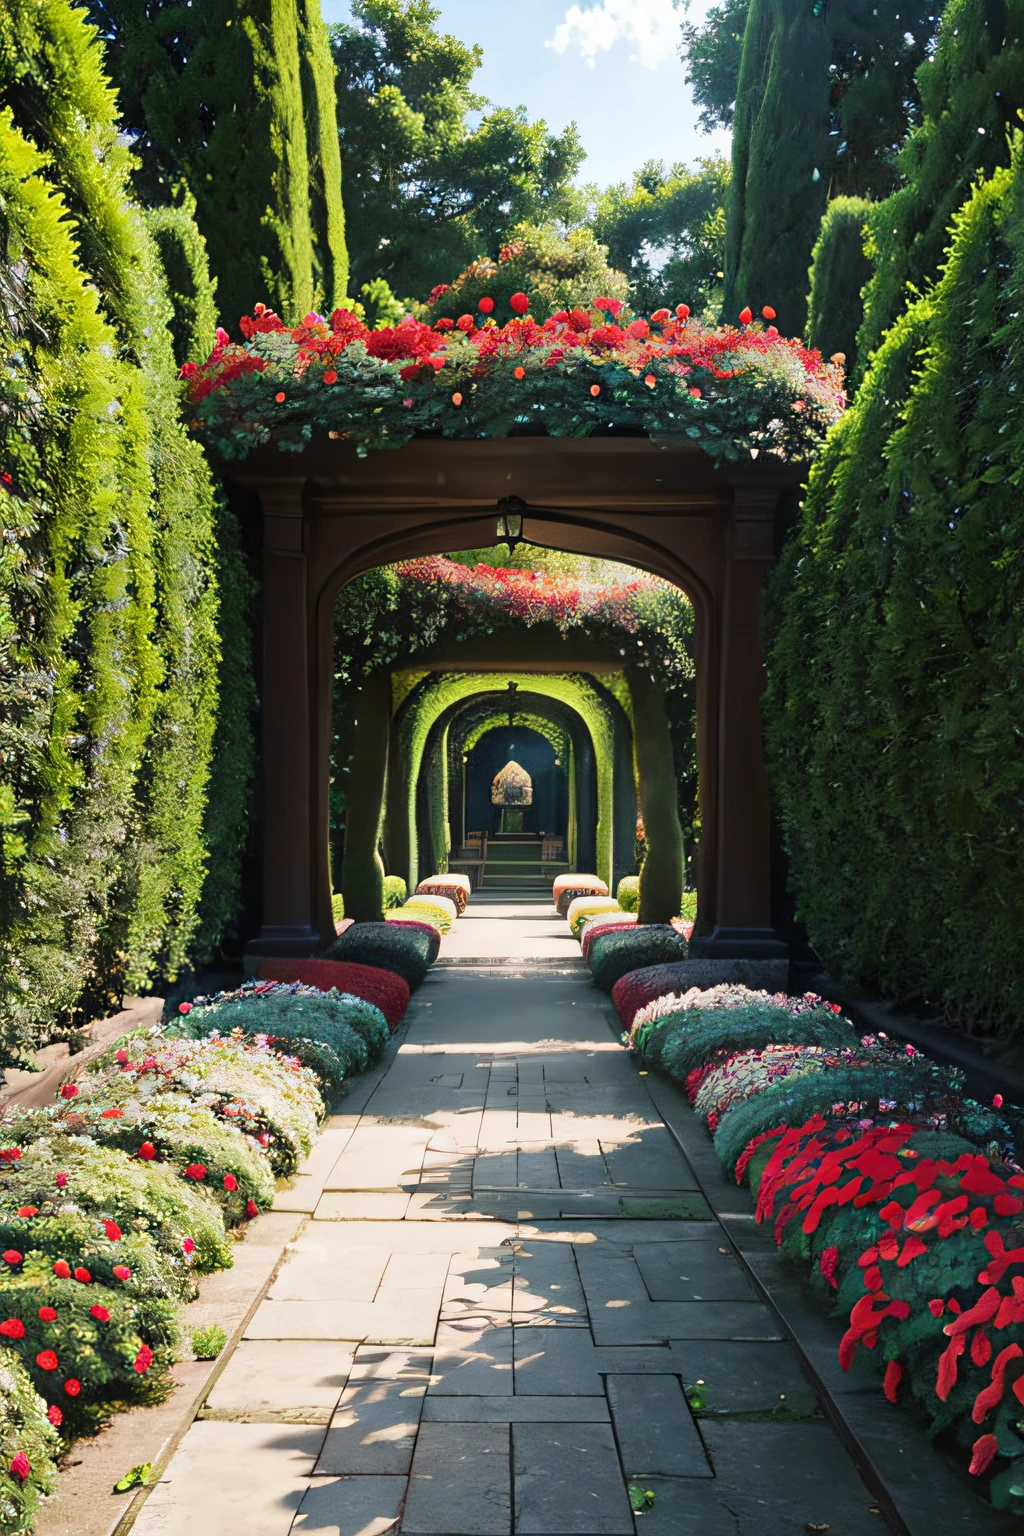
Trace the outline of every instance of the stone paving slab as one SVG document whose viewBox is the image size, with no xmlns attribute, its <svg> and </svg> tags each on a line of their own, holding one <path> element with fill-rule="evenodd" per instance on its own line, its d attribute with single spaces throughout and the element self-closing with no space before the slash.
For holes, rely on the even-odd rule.
<svg viewBox="0 0 1024 1536">
<path fill-rule="evenodd" d="M 288 1536 L 302 1500 L 323 1438 L 323 1430 L 280 1425 L 196 1422 L 187 1433 L 165 1473 L 141 1509 L 132 1531 L 140 1536 L 225 1536 L 236 1531 L 248 1536 Z"/>
<path fill-rule="evenodd" d="M 619 1451 L 627 1478 L 668 1477 L 711 1477 L 713 1473 L 678 1377 L 674 1375 L 635 1375 L 623 1373 L 608 1377 L 607 1388 Z"/>
<path fill-rule="evenodd" d="M 738 1301 L 754 1299 L 755 1291 L 731 1251 L 716 1236 L 704 1241 L 675 1244 L 637 1245 L 633 1247 L 633 1256 L 650 1299 L 654 1301 Z"/>
<path fill-rule="evenodd" d="M 423 1421 L 452 1422 L 539 1423 L 608 1422 L 610 1417 L 607 1397 L 602 1396 L 578 1397 L 505 1396 L 501 1397 L 449 1396 L 429 1392 L 424 1402 Z"/>
<path fill-rule="evenodd" d="M 318 1477 L 308 1485 L 291 1529 L 295 1536 L 385 1536 L 397 1527 L 407 1484 L 405 1476 Z"/>
<path fill-rule="evenodd" d="M 316 1474 L 403 1474 L 409 1472 L 426 1386 L 426 1382 L 399 1378 L 354 1381 L 345 1390 L 330 1423 L 315 1469 Z"/>
<path fill-rule="evenodd" d="M 633 1536 L 634 1524 L 610 1426 L 602 1424 L 548 1424 L 516 1423 L 512 1428 L 516 1536 Z"/>
<path fill-rule="evenodd" d="M 511 1487 L 508 1426 L 487 1424 L 444 1424 L 432 1422 L 421 1424 L 401 1527 L 404 1536 L 508 1536 L 511 1523 Z"/>
<path fill-rule="evenodd" d="M 223 1419 L 320 1423 L 326 1424 L 347 1384 L 354 1360 L 353 1349 L 344 1345 L 287 1341 L 243 1341 L 235 1350 L 206 1401 L 201 1417 L 205 1419 Z"/>
<path fill-rule="evenodd" d="M 699 1401 L 698 1413 L 711 1416 L 725 1414 L 767 1414 L 801 1417 L 812 1417 L 820 1411 L 813 1389 L 802 1374 L 792 1351 L 787 1344 L 725 1341 L 692 1340 L 672 1343 L 673 1371 L 679 1375 L 685 1387 L 694 1389 Z"/>
</svg>

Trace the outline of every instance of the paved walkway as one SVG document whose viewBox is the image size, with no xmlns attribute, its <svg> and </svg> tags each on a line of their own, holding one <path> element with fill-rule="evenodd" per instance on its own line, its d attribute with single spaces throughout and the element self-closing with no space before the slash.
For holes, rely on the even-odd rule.
<svg viewBox="0 0 1024 1536">
<path fill-rule="evenodd" d="M 357 1086 L 280 1208 L 308 1213 L 267 1297 L 134 1527 L 139 1536 L 328 1536 L 510 1536 L 760 1536 L 828 1529 L 830 1536 L 881 1536 L 887 1526 L 816 1403 L 768 1308 L 760 1303 L 641 1078 L 619 1046 L 611 1006 L 593 986 L 548 906 L 478 902 L 460 922 L 438 966 L 415 998 L 405 1041 L 387 1070 Z M 538 941 L 544 961 L 502 968 L 464 963 L 526 952 Z M 654 1494 L 653 1508 L 633 1519 L 629 1487 Z"/>
</svg>

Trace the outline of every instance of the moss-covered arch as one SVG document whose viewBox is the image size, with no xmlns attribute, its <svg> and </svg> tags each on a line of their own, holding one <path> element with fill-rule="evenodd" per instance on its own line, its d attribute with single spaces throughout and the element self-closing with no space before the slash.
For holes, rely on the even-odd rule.
<svg viewBox="0 0 1024 1536">
<path fill-rule="evenodd" d="M 477 694 L 505 694 L 509 680 L 524 690 L 566 705 L 583 720 L 592 744 L 597 767 L 598 797 L 596 844 L 596 871 L 603 879 L 613 879 L 614 767 L 615 758 L 614 697 L 586 674 L 550 674 L 504 671 L 491 674 L 463 673 L 431 674 L 410 692 L 395 717 L 392 732 L 392 762 L 394 769 L 388 792 L 387 841 L 390 872 L 402 874 L 413 887 L 419 877 L 416 817 L 416 791 L 430 730 L 449 707 Z M 402 688 L 401 673 L 395 673 L 396 695 Z"/>
</svg>

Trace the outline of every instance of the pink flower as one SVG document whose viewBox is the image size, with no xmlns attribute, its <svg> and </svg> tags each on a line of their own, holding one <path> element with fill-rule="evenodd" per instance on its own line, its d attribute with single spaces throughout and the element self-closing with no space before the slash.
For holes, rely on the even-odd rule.
<svg viewBox="0 0 1024 1536">
<path fill-rule="evenodd" d="M 182 1002 L 179 1006 L 179 1013 L 186 1016 L 192 1009 L 193 1005 L 188 1002 Z"/>
<path fill-rule="evenodd" d="M 66 1100 L 70 1100 L 77 1096 L 79 1092 L 78 1086 L 73 1083 L 64 1083 L 60 1090 L 61 1097 Z"/>
<path fill-rule="evenodd" d="M 137 1354 L 134 1364 L 134 1369 L 136 1373 L 141 1375 L 148 1371 L 154 1358 L 152 1350 L 147 1345 L 142 1345 Z"/>
<path fill-rule="evenodd" d="M 994 1095 L 992 1103 L 994 1108 L 997 1110 L 1002 1109 L 1004 1102 L 1003 1096 L 998 1093 Z"/>
<path fill-rule="evenodd" d="M 69 1175 L 64 1171 L 56 1173 L 55 1182 L 58 1188 L 65 1188 L 69 1182 Z"/>
<path fill-rule="evenodd" d="M 47 1417 L 50 1423 L 56 1427 L 60 1427 L 63 1420 L 63 1415 L 61 1410 L 57 1405 L 53 1404 L 48 1408 Z"/>
<path fill-rule="evenodd" d="M 182 1247 L 183 1253 L 187 1256 L 191 1256 L 195 1250 L 195 1245 L 194 1240 L 190 1237 L 183 1238 Z"/>
<path fill-rule="evenodd" d="M 115 1053 L 115 1060 L 121 1065 L 128 1064 L 129 1058 L 127 1051 L 122 1048 Z"/>
</svg>

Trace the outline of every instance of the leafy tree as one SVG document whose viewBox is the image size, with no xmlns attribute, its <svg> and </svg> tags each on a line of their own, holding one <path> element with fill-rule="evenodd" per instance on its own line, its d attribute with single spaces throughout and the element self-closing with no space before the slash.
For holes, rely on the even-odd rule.
<svg viewBox="0 0 1024 1536">
<path fill-rule="evenodd" d="M 135 184 L 148 203 L 166 204 L 173 188 L 183 181 L 195 199 L 196 216 L 217 282 L 219 311 L 229 329 L 261 299 L 290 317 L 344 300 L 348 283 L 338 142 L 334 127 L 334 82 L 328 40 L 316 0 L 124 0 L 89 0 L 88 11 L 104 39 L 125 125 L 141 162 Z"/>
<path fill-rule="evenodd" d="M 354 293 L 377 278 L 385 278 L 395 293 L 423 298 L 438 282 L 450 281 L 478 255 L 494 257 L 520 223 L 547 224 L 578 211 L 579 197 L 568 184 L 584 158 L 574 124 L 561 135 L 549 134 L 544 122 L 529 123 L 524 109 L 493 108 L 470 88 L 482 52 L 436 30 L 439 10 L 428 0 L 355 0 L 356 25 L 340 24 L 331 29 L 331 45 L 337 70 L 338 114 L 345 171 L 344 198 L 351 250 Z M 466 120 L 478 111 L 484 114 L 475 128 Z"/>
<path fill-rule="evenodd" d="M 724 0 L 708 10 L 702 23 L 684 22 L 682 29 L 682 51 L 687 82 L 691 86 L 695 103 L 700 107 L 698 121 L 704 132 L 710 133 L 717 128 L 730 129 L 733 125 L 744 35 L 751 0 Z"/>
<path fill-rule="evenodd" d="M 694 171 L 679 163 L 666 170 L 662 162 L 650 161 L 635 173 L 631 183 L 615 184 L 596 196 L 592 225 L 597 239 L 607 247 L 610 265 L 628 275 L 632 307 L 641 313 L 685 301 L 697 313 L 720 300 L 725 248 L 725 204 L 730 174 L 729 164 L 718 155 L 700 161 Z"/>
<path fill-rule="evenodd" d="M 625 275 L 609 268 L 606 249 L 597 243 L 591 229 L 572 230 L 565 236 L 551 226 L 534 227 L 524 223 L 512 231 L 510 240 L 500 248 L 496 262 L 485 256 L 471 263 L 450 285 L 438 285 L 427 305 L 418 306 L 423 318 L 433 324 L 442 317 L 456 320 L 465 313 L 476 313 L 479 299 L 487 295 L 495 301 L 493 317 L 499 325 L 514 317 L 510 296 L 523 291 L 529 295 L 531 316 L 541 322 L 557 311 L 577 307 L 589 308 L 596 297 L 604 296 L 625 301 L 628 291 Z"/>
<path fill-rule="evenodd" d="M 873 206 L 867 199 L 835 198 L 828 206 L 812 256 L 806 342 L 827 358 L 839 353 L 844 355 L 848 376 L 857 373 L 857 334 L 863 312 L 862 292 L 874 271 L 865 252 L 866 220 Z"/>
</svg>

